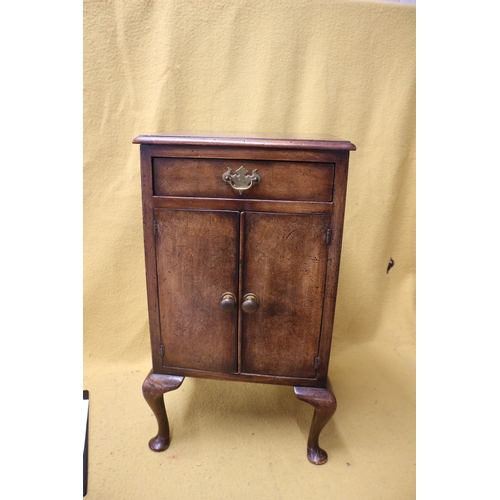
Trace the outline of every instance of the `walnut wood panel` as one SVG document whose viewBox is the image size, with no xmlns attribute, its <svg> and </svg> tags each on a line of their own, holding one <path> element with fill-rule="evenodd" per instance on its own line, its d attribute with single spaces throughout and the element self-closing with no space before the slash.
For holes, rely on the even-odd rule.
<svg viewBox="0 0 500 500">
<path fill-rule="evenodd" d="M 265 148 L 238 146 L 224 147 L 196 145 L 191 146 L 183 145 L 160 145 L 154 144 L 149 146 L 151 149 L 151 157 L 160 157 L 171 158 L 175 157 L 182 158 L 217 159 L 250 160 L 277 161 L 296 161 L 317 162 L 334 163 L 338 153 L 343 153 L 343 151 L 324 149 L 319 150 L 315 149 L 307 149 L 303 150 L 299 149 Z"/>
<path fill-rule="evenodd" d="M 141 144 L 141 180 L 142 196 L 143 218 L 143 227 L 147 294 L 150 336 L 153 370 L 157 373 L 161 373 L 161 360 L 159 356 L 161 342 L 160 337 L 159 312 L 158 304 L 157 283 L 156 249 L 153 222 L 154 219 L 153 214 L 154 207 L 153 202 L 153 187 L 151 161 L 151 146 L 145 144 Z"/>
<path fill-rule="evenodd" d="M 277 200 L 318 201 L 328 202 L 332 200 L 333 192 L 333 165 L 327 163 L 268 161 L 190 159 L 180 158 L 155 158 L 153 162 L 154 190 L 156 196 L 176 196 L 230 198 L 247 198 Z M 251 173 L 255 168 L 263 180 L 240 194 L 221 178 L 229 168 L 233 173 L 242 166 Z M 289 187 L 293 183 L 293 190 Z"/>
<path fill-rule="evenodd" d="M 238 288 L 238 260 L 239 212 L 201 212 L 181 210 L 155 209 L 154 214 L 157 227 L 157 242 L 156 246 L 161 336 L 163 348 L 163 367 L 181 367 L 212 371 L 233 372 L 237 371 L 237 308 L 232 312 L 223 312 L 220 308 L 221 295 L 226 291 L 236 295 Z"/>
<path fill-rule="evenodd" d="M 348 174 L 348 152 L 339 155 L 339 159 L 335 171 L 335 185 L 333 209 L 332 224 L 332 234 L 328 252 L 329 265 L 325 290 L 324 314 L 320 348 L 320 361 L 317 375 L 319 384 L 324 385 L 327 379 L 333 330 L 334 317 L 335 311 L 340 264 L 346 197 Z"/>
<path fill-rule="evenodd" d="M 135 138 L 132 143 L 162 144 L 160 145 L 186 145 L 190 146 L 199 145 L 214 147 L 220 146 L 231 147 L 239 146 L 264 148 L 268 149 L 273 148 L 291 148 L 303 150 L 308 149 L 321 150 L 325 149 L 330 150 L 356 150 L 355 146 L 350 141 L 344 141 L 330 135 L 318 135 L 308 138 L 303 135 L 298 136 L 291 134 L 287 134 L 280 138 L 271 138 L 263 136 L 255 136 L 249 137 L 245 135 L 226 134 L 222 135 L 210 134 L 197 135 L 177 133 L 166 136 L 152 135 L 142 135 Z"/>
<path fill-rule="evenodd" d="M 245 217 L 245 237 L 242 294 L 253 293 L 259 297 L 259 307 L 255 313 L 243 315 L 242 348 L 242 372 L 281 376 L 316 377 L 315 359 L 318 355 L 327 262 L 327 231 L 330 227 L 331 218 L 323 215 L 300 215 L 247 213 Z"/>
<path fill-rule="evenodd" d="M 200 378 L 216 380 L 231 381 L 247 382 L 282 385 L 293 386 L 318 387 L 318 382 L 316 378 L 300 377 L 292 377 L 283 376 L 241 373 L 228 373 L 208 371 L 186 368 L 164 367 L 162 373 L 179 376 Z"/>
<path fill-rule="evenodd" d="M 201 210 L 224 210 L 241 211 L 282 212 L 310 214 L 330 214 L 332 210 L 332 203 L 310 202 L 281 201 L 241 199 L 211 198 L 167 197 L 159 197 L 155 196 L 153 199 L 153 205 L 157 208 L 175 208 Z"/>
</svg>

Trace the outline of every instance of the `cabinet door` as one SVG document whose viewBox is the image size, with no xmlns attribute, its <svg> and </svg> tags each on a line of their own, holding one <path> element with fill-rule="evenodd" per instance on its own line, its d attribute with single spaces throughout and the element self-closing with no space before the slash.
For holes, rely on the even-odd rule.
<svg viewBox="0 0 500 500">
<path fill-rule="evenodd" d="M 158 292 L 161 335 L 164 367 L 189 368 L 199 370 L 232 373 L 237 372 L 237 308 L 231 312 L 223 312 L 220 308 L 221 297 L 226 291 L 238 295 L 239 212 L 232 212 L 155 209 Z"/>
<path fill-rule="evenodd" d="M 320 215 L 273 214 L 265 213 L 246 213 L 244 226 L 245 240 L 244 246 L 242 295 L 250 293 L 257 295 L 259 302 L 257 311 L 250 314 L 242 313 L 242 372 L 247 373 L 315 378 L 316 374 L 315 359 L 318 355 L 321 330 L 324 293 L 327 264 L 327 231 L 330 227 L 330 216 Z"/>
</svg>

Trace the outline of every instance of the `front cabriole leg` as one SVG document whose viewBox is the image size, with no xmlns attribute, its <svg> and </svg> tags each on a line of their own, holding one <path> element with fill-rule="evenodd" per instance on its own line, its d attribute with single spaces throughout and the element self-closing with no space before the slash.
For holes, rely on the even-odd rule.
<svg viewBox="0 0 500 500">
<path fill-rule="evenodd" d="M 142 389 L 144 397 L 151 408 L 158 422 L 158 434 L 149 441 L 149 446 L 151 450 L 159 452 L 167 449 L 170 443 L 169 425 L 163 398 L 164 393 L 177 389 L 184 382 L 184 377 L 170 375 L 158 374 L 150 373 L 143 383 Z"/>
<path fill-rule="evenodd" d="M 294 393 L 298 399 L 310 404 L 314 407 L 314 412 L 309 434 L 307 446 L 307 456 L 310 462 L 317 465 L 324 464 L 328 459 L 327 452 L 318 446 L 319 436 L 322 430 L 335 412 L 337 405 L 336 399 L 330 385 L 328 380 L 326 388 L 294 387 Z"/>
</svg>

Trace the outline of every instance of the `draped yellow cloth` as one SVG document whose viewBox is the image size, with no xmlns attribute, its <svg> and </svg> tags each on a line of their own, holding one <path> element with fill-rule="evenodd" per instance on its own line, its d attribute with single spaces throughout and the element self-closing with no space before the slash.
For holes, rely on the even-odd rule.
<svg viewBox="0 0 500 500">
<path fill-rule="evenodd" d="M 330 0 L 85 0 L 84 13 L 84 385 L 91 393 L 89 487 L 87 498 L 218 498 L 361 498 L 408 499 L 415 495 L 415 7 L 398 3 Z M 162 454 L 154 454 L 146 445 L 156 430 L 155 421 L 139 390 L 150 366 L 149 339 L 145 283 L 138 147 L 131 140 L 141 134 L 166 133 L 170 131 L 199 131 L 270 135 L 330 134 L 354 143 L 358 149 L 351 156 L 342 258 L 330 370 L 330 377 L 340 406 L 319 440 L 331 455 L 328 464 L 316 468 L 307 462 L 305 448 L 312 408 L 296 400 L 290 388 L 187 379 L 181 388 L 165 397 L 172 428 L 172 446 Z"/>
</svg>

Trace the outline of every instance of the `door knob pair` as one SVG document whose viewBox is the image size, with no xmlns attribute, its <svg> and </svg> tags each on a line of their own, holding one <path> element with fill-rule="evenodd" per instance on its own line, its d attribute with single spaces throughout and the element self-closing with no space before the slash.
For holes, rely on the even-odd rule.
<svg viewBox="0 0 500 500">
<path fill-rule="evenodd" d="M 243 298 L 241 306 L 243 311 L 248 314 L 251 314 L 257 311 L 259 304 L 259 300 L 258 296 L 252 293 L 247 293 Z M 221 310 L 225 312 L 231 312 L 235 309 L 237 300 L 235 294 L 227 292 L 222 295 L 220 305 Z"/>
</svg>

